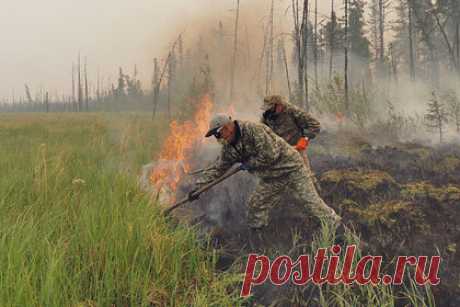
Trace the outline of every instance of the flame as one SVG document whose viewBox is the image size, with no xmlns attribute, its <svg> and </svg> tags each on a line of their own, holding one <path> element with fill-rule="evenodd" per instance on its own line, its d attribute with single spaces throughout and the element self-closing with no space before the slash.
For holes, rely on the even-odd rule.
<svg viewBox="0 0 460 307">
<path fill-rule="evenodd" d="M 189 154 L 196 144 L 200 144 L 204 142 L 204 136 L 208 129 L 209 121 L 213 104 L 209 96 L 205 95 L 202 99 L 192 120 L 181 123 L 173 120 L 170 125 L 170 132 L 163 144 L 159 157 L 159 162 L 156 167 L 152 169 L 150 176 L 150 182 L 159 193 L 166 191 L 173 195 L 176 190 L 179 182 L 183 174 L 190 171 Z"/>
</svg>

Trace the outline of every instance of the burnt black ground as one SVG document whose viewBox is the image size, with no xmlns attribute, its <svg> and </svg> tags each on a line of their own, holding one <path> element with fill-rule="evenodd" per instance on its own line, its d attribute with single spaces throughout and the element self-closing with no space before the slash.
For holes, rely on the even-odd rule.
<svg viewBox="0 0 460 307">
<path fill-rule="evenodd" d="M 309 150 L 310 161 L 321 186 L 321 195 L 368 244 L 373 254 L 382 255 L 387 262 L 399 255 L 436 255 L 440 253 L 443 259 L 440 273 L 441 285 L 432 288 L 438 306 L 460 306 L 460 261 L 457 252 L 460 241 L 460 145 L 450 144 L 433 147 L 412 143 L 396 143 L 380 146 L 366 142 L 366 137 L 346 138 L 338 134 L 325 134 Z M 246 202 L 256 183 L 256 179 L 248 173 L 240 173 L 205 194 L 198 200 L 177 211 L 177 216 L 185 216 L 187 221 L 196 227 L 203 238 L 210 236 L 212 244 L 220 251 L 222 256 L 217 268 L 221 270 L 241 268 L 245 257 L 251 250 L 248 245 L 248 230 L 246 224 Z M 273 255 L 289 253 L 293 256 L 310 252 L 312 235 L 319 229 L 318 223 L 302 210 L 301 204 L 291 203 L 287 194 L 282 204 L 271 212 L 271 224 L 264 232 L 263 240 L 255 251 Z M 293 290 L 288 286 L 281 288 L 266 285 L 255 288 L 255 302 L 267 303 L 278 297 L 293 295 Z M 217 154 L 216 148 L 209 150 L 205 148 L 195 152 L 194 167 L 199 168 L 211 162 Z M 193 187 L 195 177 L 186 176 L 178 192 L 178 197 L 182 196 Z M 312 289 L 306 295 L 314 296 L 316 292 Z M 293 249 L 294 244 L 302 246 Z M 397 301 L 397 305 L 405 303 Z"/>
</svg>

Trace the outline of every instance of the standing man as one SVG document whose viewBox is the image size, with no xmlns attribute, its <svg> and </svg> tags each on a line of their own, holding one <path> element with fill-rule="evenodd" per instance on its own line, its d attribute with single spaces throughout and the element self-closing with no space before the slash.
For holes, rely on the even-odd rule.
<svg viewBox="0 0 460 307">
<path fill-rule="evenodd" d="M 310 177 L 309 172 L 298 152 L 284 140 L 273 132 L 269 127 L 261 124 L 237 120 L 233 120 L 228 116 L 220 114 L 215 116 L 211 121 L 209 130 L 205 136 L 207 137 L 214 136 L 222 146 L 221 154 L 215 164 L 206 171 L 198 182 L 198 186 L 206 184 L 218 178 L 222 175 L 236 163 L 241 163 L 243 168 L 259 178 L 259 182 L 249 200 L 247 221 L 251 230 L 251 237 L 255 234 L 260 238 L 260 230 L 269 224 L 269 213 L 270 209 L 280 204 L 283 194 L 287 192 L 298 203 L 303 204 L 308 213 L 329 223 L 336 228 L 340 223 L 341 219 L 319 196 Z M 192 200 L 198 197 L 193 190 L 189 195 Z"/>
</svg>

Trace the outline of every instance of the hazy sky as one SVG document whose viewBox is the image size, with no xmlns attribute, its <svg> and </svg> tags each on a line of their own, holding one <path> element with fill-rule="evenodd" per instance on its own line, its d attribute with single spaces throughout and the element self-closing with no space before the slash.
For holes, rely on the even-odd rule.
<svg viewBox="0 0 460 307">
<path fill-rule="evenodd" d="M 70 94 L 71 84 L 71 64 L 76 61 L 78 52 L 87 57 L 89 78 L 94 81 L 98 68 L 103 76 L 111 75 L 113 82 L 119 65 L 131 72 L 135 63 L 138 67 L 142 81 L 148 82 L 152 69 L 152 59 L 156 56 L 162 57 L 166 52 L 169 44 L 179 32 L 187 30 L 188 24 L 205 17 L 215 17 L 216 21 L 220 19 L 231 19 L 235 0 L 55 0 L 1 0 L 0 21 L 0 67 L 1 71 L 0 98 L 11 97 L 14 91 L 16 97 L 24 95 L 24 83 L 29 84 L 33 93 L 41 87 L 48 89 L 53 96 L 56 92 Z M 241 8 L 243 13 L 246 5 L 254 5 L 269 6 L 269 0 L 241 0 Z M 280 11 L 284 11 L 290 1 L 278 0 Z M 322 11 L 327 12 L 327 4 L 320 0 Z M 259 18 L 268 13 L 261 12 Z"/>
</svg>

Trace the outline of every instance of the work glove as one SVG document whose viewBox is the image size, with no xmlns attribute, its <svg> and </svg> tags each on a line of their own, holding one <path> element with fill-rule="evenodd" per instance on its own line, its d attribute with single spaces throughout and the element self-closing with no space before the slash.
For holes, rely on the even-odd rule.
<svg viewBox="0 0 460 307">
<path fill-rule="evenodd" d="M 296 145 L 295 144 L 295 149 L 299 151 L 303 151 L 307 149 L 309 145 L 309 138 L 307 137 L 301 137 L 298 141 Z"/>
<path fill-rule="evenodd" d="M 194 189 L 188 193 L 188 197 L 190 201 L 194 201 L 198 199 L 199 199 L 199 194 L 197 194 L 197 192 L 198 188 L 196 188 Z"/>
</svg>

